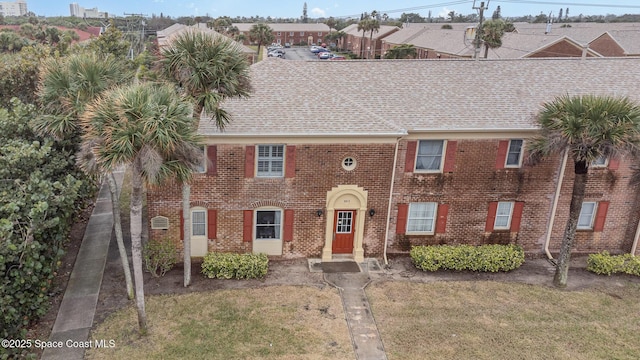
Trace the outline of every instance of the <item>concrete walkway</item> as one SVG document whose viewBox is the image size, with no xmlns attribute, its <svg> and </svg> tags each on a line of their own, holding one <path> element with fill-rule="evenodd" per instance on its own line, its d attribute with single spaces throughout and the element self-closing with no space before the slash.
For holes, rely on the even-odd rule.
<svg viewBox="0 0 640 360">
<path fill-rule="evenodd" d="M 100 289 L 113 227 L 113 218 L 110 195 L 106 180 L 101 187 L 91 216 L 86 228 L 83 240 L 67 285 L 50 338 L 51 342 L 61 342 L 62 346 L 58 348 L 47 348 L 40 359 L 49 360 L 62 360 L 83 359 L 85 350 L 82 345 L 88 345 L 90 330 L 92 326 Z M 119 189 L 122 183 L 124 172 L 114 172 Z"/>
<path fill-rule="evenodd" d="M 359 265 L 365 272 L 355 273 L 324 273 L 324 280 L 331 285 L 339 289 L 347 322 L 351 336 L 356 358 L 360 360 L 385 360 L 387 359 L 383 344 L 364 289 L 370 283 L 370 279 L 368 271 L 368 265 L 366 262 Z"/>
</svg>

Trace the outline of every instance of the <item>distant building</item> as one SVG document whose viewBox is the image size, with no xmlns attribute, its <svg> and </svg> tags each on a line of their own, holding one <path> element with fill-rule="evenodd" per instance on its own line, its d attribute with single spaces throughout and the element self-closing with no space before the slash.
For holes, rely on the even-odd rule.
<svg viewBox="0 0 640 360">
<path fill-rule="evenodd" d="M 97 7 L 89 9 L 86 9 L 77 3 L 70 3 L 70 15 L 75 17 L 90 18 L 108 18 L 108 12 L 100 12 Z"/>
<path fill-rule="evenodd" d="M 28 12 L 27 8 L 27 4 L 25 0 L 18 0 L 14 2 L 0 2 L 0 14 L 4 16 L 25 16 Z"/>
</svg>

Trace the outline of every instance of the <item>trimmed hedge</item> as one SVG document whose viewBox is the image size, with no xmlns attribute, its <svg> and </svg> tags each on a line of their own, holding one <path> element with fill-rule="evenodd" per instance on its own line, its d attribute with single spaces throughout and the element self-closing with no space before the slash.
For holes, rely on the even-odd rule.
<svg viewBox="0 0 640 360">
<path fill-rule="evenodd" d="M 217 253 L 213 252 L 205 255 L 202 265 L 202 273 L 209 278 L 230 279 L 240 279 L 261 278 L 265 276 L 268 270 L 268 258 L 266 254 L 246 254 L 224 253 Z"/>
<path fill-rule="evenodd" d="M 594 273 L 602 275 L 610 275 L 616 273 L 624 273 L 626 274 L 640 276 L 640 258 L 632 256 L 631 254 L 615 255 L 611 255 L 606 251 L 603 252 L 589 255 L 587 261 L 587 270 Z"/>
<path fill-rule="evenodd" d="M 524 262 L 524 252 L 521 246 L 515 245 L 483 245 L 479 246 L 463 245 L 439 245 L 435 246 L 416 246 L 411 249 L 410 254 L 413 263 L 416 268 L 426 271 L 436 271 L 442 269 L 463 271 L 461 270 L 487 272 L 509 271 L 520 267 Z"/>
</svg>

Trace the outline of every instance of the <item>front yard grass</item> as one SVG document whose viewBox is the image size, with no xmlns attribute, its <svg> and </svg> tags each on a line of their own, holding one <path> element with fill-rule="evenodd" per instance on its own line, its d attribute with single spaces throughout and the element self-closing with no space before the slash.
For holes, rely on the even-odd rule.
<svg viewBox="0 0 640 360">
<path fill-rule="evenodd" d="M 336 290 L 328 287 L 321 290 L 313 287 L 293 286 L 277 286 L 251 289 L 220 290 L 182 295 L 147 296 L 146 303 L 149 330 L 146 336 L 137 335 L 137 316 L 133 305 L 114 314 L 92 331 L 89 339 L 115 340 L 115 347 L 108 349 L 92 349 L 86 353 L 88 359 L 307 359 L 353 359 L 354 355 L 340 297 Z"/>
<path fill-rule="evenodd" d="M 389 359 L 601 359 L 637 359 L 640 352 L 640 284 L 626 283 L 616 288 L 610 287 L 606 290 L 564 291 L 538 286 L 510 283 L 482 282 L 446 282 L 436 283 L 387 282 L 372 284 L 366 291 Z"/>
</svg>

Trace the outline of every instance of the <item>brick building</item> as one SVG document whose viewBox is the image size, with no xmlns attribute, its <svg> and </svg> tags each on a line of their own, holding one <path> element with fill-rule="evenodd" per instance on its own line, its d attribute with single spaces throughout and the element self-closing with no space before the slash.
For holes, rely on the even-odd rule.
<svg viewBox="0 0 640 360">
<path fill-rule="evenodd" d="M 292 45 L 303 45 L 320 44 L 326 41 L 326 37 L 331 31 L 328 25 L 321 23 L 266 23 L 271 28 L 274 38 L 273 42 L 282 45 L 288 43 Z M 236 26 L 240 32 L 245 35 L 244 45 L 248 45 L 252 43 L 250 39 L 250 30 L 256 23 L 234 23 L 233 26 Z"/>
<path fill-rule="evenodd" d="M 205 137 L 207 162 L 192 184 L 192 256 L 202 256 L 208 251 L 261 252 L 286 257 L 320 257 L 327 261 L 337 254 L 350 254 L 357 260 L 407 252 L 415 244 L 457 244 L 518 243 L 532 256 L 558 251 L 567 216 L 573 177 L 571 164 L 564 169 L 561 153 L 534 166 L 526 164 L 526 141 L 538 132 L 534 120 L 543 103 L 565 94 L 604 94 L 626 96 L 640 102 L 640 58 L 596 58 L 592 59 L 446 60 L 309 62 L 268 59 L 252 66 L 252 81 L 255 91 L 249 99 L 227 101 L 223 106 L 234 118 L 222 133 L 209 121 L 203 120 L 198 131 Z M 629 252 L 637 238 L 636 232 L 640 218 L 639 189 L 628 184 L 631 159 L 611 157 L 592 166 L 574 251 L 586 253 L 607 250 L 613 253 Z M 181 228 L 181 189 L 177 186 L 168 185 L 148 192 L 148 207 L 152 238 L 170 237 L 179 243 Z M 323 73 L 322 85 L 313 80 Z M 333 91 L 323 87 L 331 82 Z"/>
</svg>

